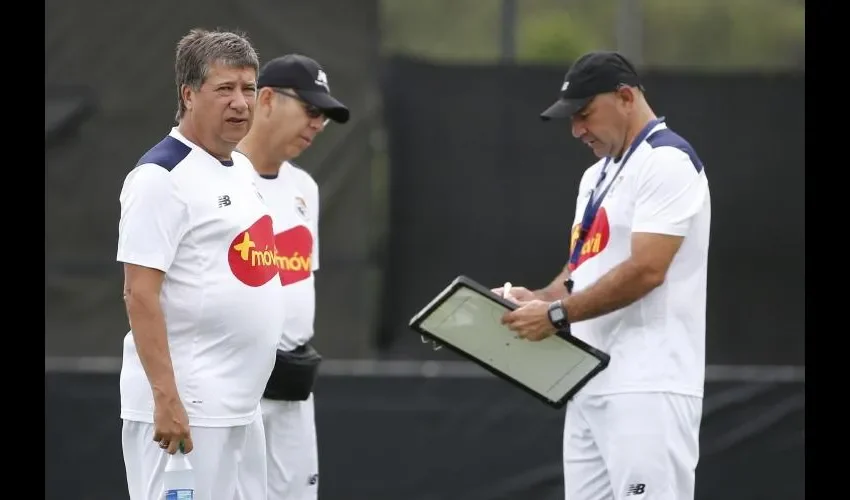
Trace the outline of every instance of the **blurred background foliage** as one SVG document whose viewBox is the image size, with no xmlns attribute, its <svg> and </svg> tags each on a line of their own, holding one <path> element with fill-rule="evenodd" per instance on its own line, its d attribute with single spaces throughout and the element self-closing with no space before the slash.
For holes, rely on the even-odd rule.
<svg viewBox="0 0 850 500">
<path fill-rule="evenodd" d="M 558 64 L 571 61 L 579 54 L 592 49 L 630 49 L 618 35 L 624 21 L 617 13 L 628 6 L 630 13 L 625 22 L 639 30 L 641 59 L 645 66 L 686 68 L 710 70 L 805 68 L 805 4 L 803 0 L 515 0 L 514 20 L 516 61 L 522 63 Z M 491 62 L 501 58 L 502 9 L 504 0 L 381 0 L 382 16 L 382 49 L 386 55 L 402 54 L 443 61 Z"/>
</svg>

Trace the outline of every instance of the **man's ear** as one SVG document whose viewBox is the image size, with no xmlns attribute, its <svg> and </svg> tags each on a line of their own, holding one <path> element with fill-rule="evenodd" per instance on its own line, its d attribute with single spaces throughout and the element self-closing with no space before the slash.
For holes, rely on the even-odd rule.
<svg viewBox="0 0 850 500">
<path fill-rule="evenodd" d="M 632 87 L 628 86 L 624 86 L 618 90 L 618 94 L 622 101 L 628 105 L 633 105 L 636 99 L 636 90 Z"/>
<path fill-rule="evenodd" d="M 180 90 L 184 105 L 187 111 L 192 109 L 193 105 L 193 101 L 194 93 L 189 85 L 183 84 Z"/>
<path fill-rule="evenodd" d="M 268 116 L 273 108 L 274 104 L 275 94 L 274 90 L 268 87 L 260 88 L 257 94 L 256 105 L 259 108 L 266 110 L 266 115 Z"/>
</svg>

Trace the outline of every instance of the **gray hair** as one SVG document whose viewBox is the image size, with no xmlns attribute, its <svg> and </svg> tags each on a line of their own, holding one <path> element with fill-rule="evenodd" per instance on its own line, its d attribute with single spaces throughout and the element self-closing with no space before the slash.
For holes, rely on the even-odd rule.
<svg viewBox="0 0 850 500">
<path fill-rule="evenodd" d="M 204 29 L 197 28 L 192 30 L 179 41 L 176 48 L 175 76 L 178 98 L 178 108 L 175 119 L 178 123 L 185 113 L 186 109 L 181 90 L 182 86 L 186 85 L 197 91 L 206 80 L 211 65 L 215 63 L 221 63 L 229 67 L 236 68 L 250 67 L 259 72 L 259 59 L 256 51 L 244 33 L 222 30 L 209 31 Z"/>
</svg>

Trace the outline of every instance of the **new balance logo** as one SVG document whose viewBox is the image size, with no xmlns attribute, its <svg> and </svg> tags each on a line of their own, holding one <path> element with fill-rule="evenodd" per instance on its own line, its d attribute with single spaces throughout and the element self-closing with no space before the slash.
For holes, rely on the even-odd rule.
<svg viewBox="0 0 850 500">
<path fill-rule="evenodd" d="M 319 70 L 316 78 L 315 81 L 316 84 L 323 87 L 329 92 L 329 86 L 327 77 L 326 73 L 322 70 Z"/>
<path fill-rule="evenodd" d="M 231 205 L 231 201 L 229 195 L 223 195 L 218 197 L 218 206 L 219 208 Z"/>
<path fill-rule="evenodd" d="M 636 495 L 635 496 L 644 494 L 645 490 L 645 484 L 641 483 L 637 483 L 636 484 L 632 484 L 627 488 L 626 496 Z"/>
</svg>

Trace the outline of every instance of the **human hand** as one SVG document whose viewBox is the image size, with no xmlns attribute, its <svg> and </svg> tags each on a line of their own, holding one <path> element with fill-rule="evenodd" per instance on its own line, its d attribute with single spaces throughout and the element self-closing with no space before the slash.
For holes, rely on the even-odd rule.
<svg viewBox="0 0 850 500">
<path fill-rule="evenodd" d="M 183 445 L 182 452 L 187 454 L 193 450 L 193 444 L 190 432 L 188 415 L 178 396 L 154 398 L 154 428 L 153 441 L 158 442 L 160 447 L 169 454 L 174 454 L 180 447 L 181 441 Z"/>
<path fill-rule="evenodd" d="M 501 322 L 511 330 L 517 333 L 519 337 L 534 341 L 542 340 L 554 334 L 557 330 L 549 319 L 548 313 L 549 303 L 544 301 L 535 299 L 530 301 L 519 303 L 520 307 L 513 311 L 508 312 L 503 315 Z"/>
<path fill-rule="evenodd" d="M 525 302 L 530 301 L 535 299 L 535 296 L 533 292 L 524 287 L 509 286 L 511 287 L 502 287 L 491 289 L 492 292 L 515 303 Z M 508 288 L 508 293 L 505 295 L 505 289 Z"/>
</svg>

